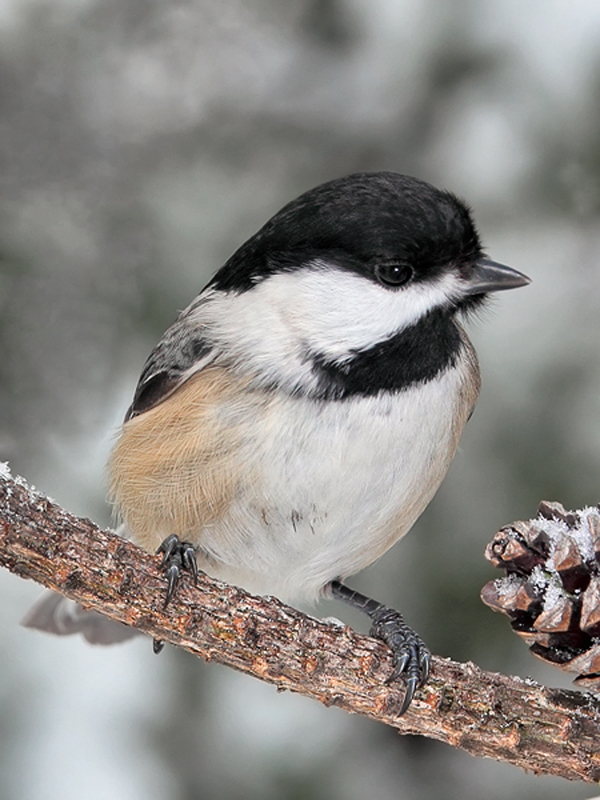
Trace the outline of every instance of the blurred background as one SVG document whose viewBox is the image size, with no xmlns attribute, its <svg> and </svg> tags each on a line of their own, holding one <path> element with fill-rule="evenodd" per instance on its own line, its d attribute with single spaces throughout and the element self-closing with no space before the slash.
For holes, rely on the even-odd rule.
<svg viewBox="0 0 600 800">
<path fill-rule="evenodd" d="M 496 575 L 483 557 L 484 546 L 501 525 L 534 515 L 539 499 L 558 500 L 571 509 L 600 502 L 600 4 L 592 0 L 453 0 L 168 0 L 0 0 L 0 460 L 71 510 L 107 526 L 111 513 L 105 502 L 104 462 L 146 356 L 179 309 L 187 305 L 215 269 L 282 204 L 319 182 L 354 171 L 390 169 L 415 175 L 467 198 L 491 256 L 531 275 L 533 286 L 499 296 L 470 330 L 482 363 L 482 395 L 445 484 L 410 536 L 352 584 L 403 610 L 434 652 L 558 686 L 570 686 L 569 678 L 535 660 L 508 625 L 479 602 L 480 587 Z M 0 626 L 4 654 L 0 682 L 0 796 L 5 800 L 139 800 L 238 800 L 397 800 L 502 798 L 582 800 L 595 794 L 593 787 L 533 776 L 417 737 L 400 737 L 390 729 L 296 697 L 168 647 L 158 659 L 146 639 L 104 650 L 27 631 L 17 624 L 40 588 L 2 572 Z M 331 601 L 316 610 L 365 628 L 365 622 Z"/>
</svg>

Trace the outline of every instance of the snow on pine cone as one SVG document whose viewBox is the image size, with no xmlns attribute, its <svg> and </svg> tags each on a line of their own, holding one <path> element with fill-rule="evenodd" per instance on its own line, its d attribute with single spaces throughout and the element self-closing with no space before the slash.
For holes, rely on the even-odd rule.
<svg viewBox="0 0 600 800">
<path fill-rule="evenodd" d="M 495 566 L 506 570 L 506 576 L 488 583 L 481 591 L 482 600 L 491 608 L 507 615 L 515 632 L 525 640 L 533 654 L 545 661 L 577 675 L 574 682 L 579 686 L 600 691 L 600 515 L 599 506 L 568 513 L 559 503 L 541 502 L 537 518 L 528 522 L 516 522 L 501 529 L 486 548 L 486 558 Z"/>
</svg>

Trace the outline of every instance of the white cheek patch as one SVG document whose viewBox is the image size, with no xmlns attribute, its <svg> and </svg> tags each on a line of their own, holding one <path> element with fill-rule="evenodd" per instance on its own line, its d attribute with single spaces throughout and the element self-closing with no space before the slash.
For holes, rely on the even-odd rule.
<svg viewBox="0 0 600 800">
<path fill-rule="evenodd" d="M 318 263 L 292 272 L 277 273 L 263 280 L 252 289 L 238 294 L 213 290 L 191 315 L 195 322 L 208 325 L 211 339 L 225 352 L 234 355 L 241 365 L 304 385 L 314 379 L 307 353 L 320 354 L 333 361 L 342 362 L 352 356 L 353 351 L 368 348 L 417 322 L 421 317 L 434 308 L 446 305 L 461 294 L 458 278 L 449 273 L 432 282 L 418 283 L 394 290 L 351 272 Z"/>
<path fill-rule="evenodd" d="M 459 293 L 457 279 L 449 273 L 433 283 L 419 283 L 396 289 L 387 288 L 365 277 L 323 264 L 310 267 L 288 275 L 278 275 L 273 281 L 278 287 L 265 286 L 267 293 L 274 289 L 291 308 L 290 314 L 299 332 L 313 351 L 325 354 L 333 359 L 342 361 L 354 351 L 370 347 L 417 322 L 423 315 L 434 308 L 445 304 Z"/>
</svg>

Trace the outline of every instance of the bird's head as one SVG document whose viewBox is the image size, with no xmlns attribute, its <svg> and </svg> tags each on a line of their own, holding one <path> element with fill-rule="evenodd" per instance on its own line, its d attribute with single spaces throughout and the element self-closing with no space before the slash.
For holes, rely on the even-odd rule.
<svg viewBox="0 0 600 800">
<path fill-rule="evenodd" d="M 525 285 L 530 280 L 521 273 L 486 258 L 469 209 L 459 198 L 415 178 L 389 172 L 355 174 L 317 186 L 285 206 L 235 253 L 208 286 L 231 296 L 247 296 L 239 305 L 259 315 L 254 323 L 273 328 L 276 316 L 297 335 L 307 349 L 335 359 L 388 338 L 418 322 L 431 312 L 440 310 L 451 315 L 478 306 L 488 293 Z"/>
</svg>

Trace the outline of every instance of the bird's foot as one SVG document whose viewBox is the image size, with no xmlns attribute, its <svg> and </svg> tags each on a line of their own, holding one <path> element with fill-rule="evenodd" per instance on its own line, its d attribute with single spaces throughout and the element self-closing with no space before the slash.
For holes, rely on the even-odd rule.
<svg viewBox="0 0 600 800">
<path fill-rule="evenodd" d="M 401 677 L 405 684 L 405 695 L 398 716 L 402 716 L 406 712 L 412 701 L 417 688 L 421 686 L 427 681 L 430 671 L 431 655 L 429 650 L 421 638 L 405 623 L 401 614 L 393 609 L 381 605 L 369 613 L 372 621 L 370 635 L 381 640 L 388 645 L 393 654 L 393 670 L 391 674 L 386 680 L 387 685 Z"/>
<path fill-rule="evenodd" d="M 398 716 L 403 715 L 409 707 L 417 688 L 426 682 L 430 671 L 431 654 L 422 640 L 405 622 L 401 614 L 395 610 L 388 607 L 361 593 L 351 589 L 337 579 L 327 585 L 332 596 L 367 614 L 372 621 L 370 635 L 383 641 L 392 650 L 394 668 L 386 683 L 402 678 L 406 685 L 405 695 Z"/>
<path fill-rule="evenodd" d="M 163 541 L 156 552 L 164 555 L 159 569 L 167 574 L 168 585 L 163 608 L 167 607 L 175 592 L 183 570 L 187 570 L 192 574 L 195 586 L 197 585 L 198 571 L 195 546 L 189 542 L 182 542 L 176 534 L 172 534 Z"/>
<path fill-rule="evenodd" d="M 166 572 L 168 581 L 166 594 L 163 608 L 167 607 L 175 592 L 183 570 L 191 572 L 194 579 L 194 584 L 197 585 L 198 572 L 196 556 L 196 549 L 191 542 L 182 542 L 176 534 L 172 534 L 162 542 L 156 552 L 164 554 L 160 567 L 161 571 Z M 153 652 L 158 655 L 164 647 L 164 642 L 157 638 L 153 638 Z"/>
</svg>

